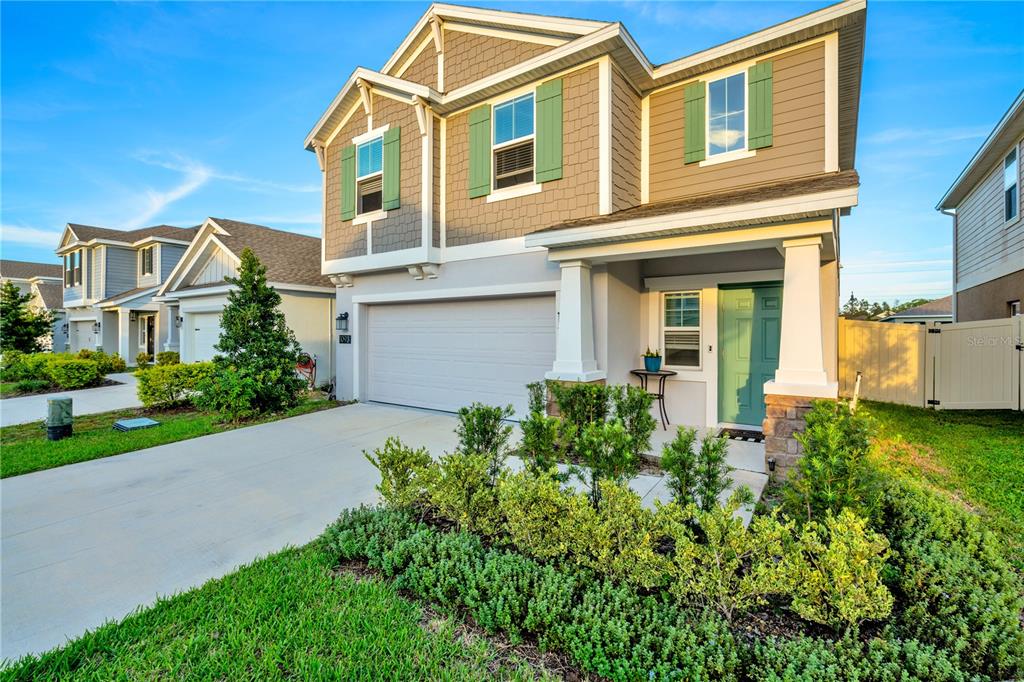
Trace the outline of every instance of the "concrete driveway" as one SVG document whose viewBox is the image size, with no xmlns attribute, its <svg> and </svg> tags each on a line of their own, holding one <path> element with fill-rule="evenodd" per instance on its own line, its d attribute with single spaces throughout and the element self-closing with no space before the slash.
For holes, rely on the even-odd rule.
<svg viewBox="0 0 1024 682">
<path fill-rule="evenodd" d="M 109 379 L 121 383 L 118 385 L 5 399 L 0 402 L 0 425 L 5 426 L 41 421 L 47 417 L 47 400 L 56 397 L 71 397 L 73 401 L 73 414 L 78 415 L 96 413 L 141 406 L 137 396 L 136 379 L 132 373 L 117 373 L 108 375 Z"/>
<path fill-rule="evenodd" d="M 343 508 L 376 501 L 377 470 L 363 457 L 362 450 L 377 448 L 392 434 L 413 446 L 426 446 L 436 458 L 456 445 L 454 415 L 371 404 L 358 404 L 327 411 L 1 480 L 2 536 L 0 543 L 0 656 L 11 658 L 47 650 L 111 619 L 118 619 L 161 596 L 186 590 L 285 546 L 304 544 L 318 535 Z M 661 476 L 639 475 L 630 485 L 650 504 L 669 495 Z M 761 474 L 754 487 L 758 495 L 766 477 Z"/>
</svg>

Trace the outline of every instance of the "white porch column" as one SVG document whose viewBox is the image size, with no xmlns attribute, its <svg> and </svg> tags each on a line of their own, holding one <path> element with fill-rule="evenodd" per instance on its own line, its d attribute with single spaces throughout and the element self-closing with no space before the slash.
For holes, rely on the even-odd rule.
<svg viewBox="0 0 1024 682">
<path fill-rule="evenodd" d="M 130 311 L 124 308 L 120 308 L 117 313 L 118 317 L 117 342 L 118 354 L 129 364 L 133 364 L 136 358 L 130 357 Z"/>
<path fill-rule="evenodd" d="M 178 315 L 179 306 L 163 305 L 160 311 L 159 330 L 160 328 L 159 336 L 163 338 L 162 350 L 167 351 L 179 351 L 179 329 L 176 324 L 176 318 Z"/>
<path fill-rule="evenodd" d="M 552 370 L 546 374 L 546 378 L 565 381 L 586 382 L 604 379 L 607 373 L 598 369 L 595 354 L 591 269 L 589 261 L 575 260 L 561 262 L 561 286 L 559 295 L 556 355 Z"/>
<path fill-rule="evenodd" d="M 828 381 L 824 362 L 821 306 L 820 253 L 822 240 L 819 236 L 784 241 L 785 263 L 779 363 L 774 380 L 766 383 L 764 389 L 766 394 L 829 398 L 836 398 L 839 384 Z"/>
</svg>

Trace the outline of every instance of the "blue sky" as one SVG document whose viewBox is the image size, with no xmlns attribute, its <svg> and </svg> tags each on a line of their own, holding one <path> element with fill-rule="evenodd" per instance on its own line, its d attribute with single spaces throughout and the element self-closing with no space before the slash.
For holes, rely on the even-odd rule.
<svg viewBox="0 0 1024 682">
<path fill-rule="evenodd" d="M 60 230 L 67 221 L 124 228 L 160 223 L 194 225 L 210 214 L 311 234 L 319 234 L 320 176 L 314 156 L 302 149 L 303 138 L 356 65 L 380 68 L 428 3 L 2 3 L 0 222 L 3 258 L 51 261 Z M 874 2 L 869 9 L 857 161 L 862 180 L 861 204 L 842 224 L 842 295 L 891 300 L 944 295 L 950 291 L 951 223 L 933 207 L 1024 84 L 1024 3 L 932 3 Z M 825 2 L 655 2 L 487 3 L 475 0 L 475 5 L 623 22 L 654 63 L 671 60 L 829 4 Z"/>
</svg>

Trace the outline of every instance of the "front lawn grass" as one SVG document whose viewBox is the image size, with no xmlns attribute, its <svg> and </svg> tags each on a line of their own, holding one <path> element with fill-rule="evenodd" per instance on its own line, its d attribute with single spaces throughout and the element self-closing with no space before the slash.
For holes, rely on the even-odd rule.
<svg viewBox="0 0 1024 682">
<path fill-rule="evenodd" d="M 883 466 L 912 475 L 960 499 L 962 503 L 980 513 L 990 528 L 999 534 L 1015 553 L 1020 566 L 1024 560 L 1024 423 L 1024 413 L 1011 411 L 930 410 L 886 403 L 870 402 L 866 406 L 879 425 L 875 454 Z"/>
<path fill-rule="evenodd" d="M 304 548 L 287 550 L 257 561 L 229 575 L 135 613 L 119 623 L 107 624 L 39 657 L 27 656 L 0 672 L 1 680 L 144 679 L 232 680 L 294 679 L 395 680 L 435 680 L 534 679 L 533 671 L 520 661 L 499 661 L 495 648 L 485 640 L 457 637 L 452 621 L 425 623 L 423 609 L 399 595 L 390 583 L 332 574 L 332 559 L 312 544 Z"/>
<path fill-rule="evenodd" d="M 188 409 L 159 410 L 127 409 L 74 417 L 73 437 L 57 441 L 47 441 L 45 429 L 39 422 L 0 428 L 0 479 L 79 462 L 102 458 L 242 427 L 336 407 L 337 402 L 315 399 L 306 399 L 298 405 L 286 411 L 239 424 L 220 423 L 221 416 Z M 113 430 L 112 424 L 119 419 L 146 416 L 160 422 L 160 426 L 124 433 Z"/>
</svg>

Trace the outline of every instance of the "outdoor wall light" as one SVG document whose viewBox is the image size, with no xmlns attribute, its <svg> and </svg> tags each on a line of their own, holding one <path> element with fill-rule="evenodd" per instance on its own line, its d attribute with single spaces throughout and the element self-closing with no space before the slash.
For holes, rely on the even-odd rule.
<svg viewBox="0 0 1024 682">
<path fill-rule="evenodd" d="M 131 322 L 136 322 L 138 318 L 138 314 L 134 311 L 130 311 L 129 316 L 130 323 Z"/>
<path fill-rule="evenodd" d="M 63 323 L 61 329 L 62 329 L 62 333 L 66 335 L 68 333 L 69 327 L 68 323 Z"/>
<path fill-rule="evenodd" d="M 336 331 L 347 332 L 349 328 L 349 312 L 341 312 L 336 318 Z"/>
<path fill-rule="evenodd" d="M 101 324 L 100 322 L 97 322 L 93 323 L 92 328 L 93 332 L 98 334 L 101 330 Z"/>
<path fill-rule="evenodd" d="M 174 321 L 175 327 L 180 329 L 182 327 L 183 321 L 183 317 L 179 316 L 176 316 Z"/>
<path fill-rule="evenodd" d="M 774 458 L 768 458 L 767 462 L 768 466 L 769 472 L 774 472 L 776 467 L 776 462 Z"/>
</svg>

